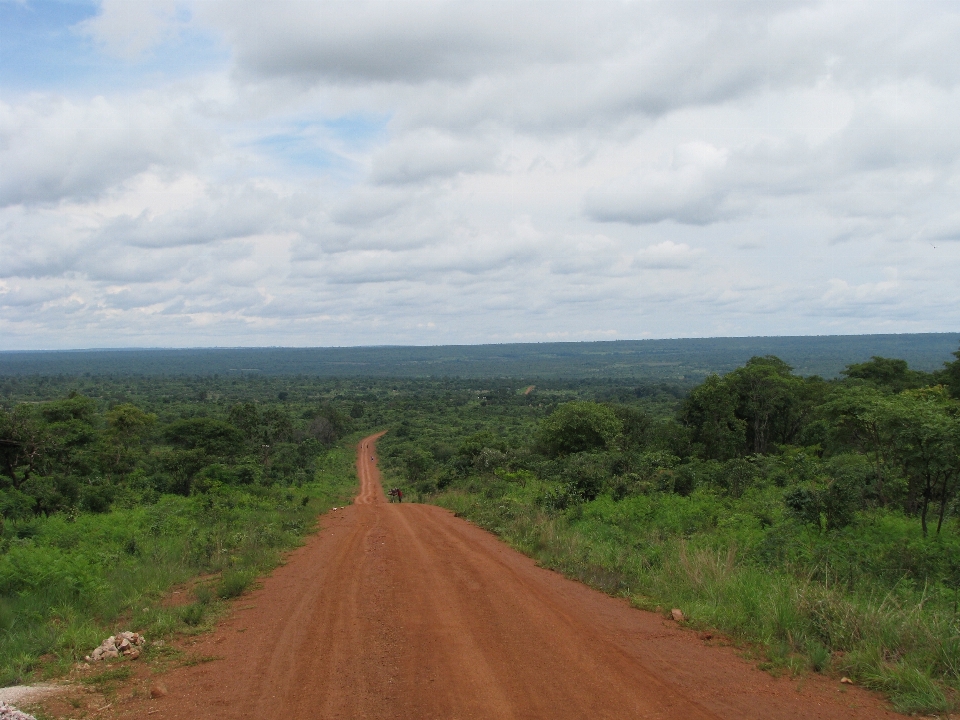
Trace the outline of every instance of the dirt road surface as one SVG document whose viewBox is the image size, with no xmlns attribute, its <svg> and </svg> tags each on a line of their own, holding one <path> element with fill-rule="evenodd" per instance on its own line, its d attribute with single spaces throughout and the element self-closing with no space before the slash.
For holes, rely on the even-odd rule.
<svg viewBox="0 0 960 720">
<path fill-rule="evenodd" d="M 298 550 L 255 591 L 241 599 L 229 617 L 191 649 L 196 655 L 219 658 L 167 673 L 162 679 L 169 694 L 158 698 L 141 697 L 118 703 L 106 713 L 114 717 L 226 720 L 408 718 L 416 720 L 642 718 L 662 720 L 781 720 L 836 720 L 897 718 L 875 696 L 824 677 L 772 678 L 729 648 L 710 646 L 691 631 L 539 567 L 486 532 L 435 506 L 386 503 L 375 459 L 375 435 L 359 443 L 357 466 L 362 488 L 353 505 L 321 517 L 321 531 Z"/>
</svg>

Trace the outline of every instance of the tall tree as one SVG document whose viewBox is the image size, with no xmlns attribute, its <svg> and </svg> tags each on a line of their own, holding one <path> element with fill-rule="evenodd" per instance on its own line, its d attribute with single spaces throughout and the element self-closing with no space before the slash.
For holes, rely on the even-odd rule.
<svg viewBox="0 0 960 720">
<path fill-rule="evenodd" d="M 873 387 L 867 386 L 839 387 L 835 389 L 831 398 L 821 407 L 821 411 L 831 422 L 833 438 L 839 447 L 851 446 L 870 459 L 874 467 L 876 496 L 881 505 L 886 505 L 885 480 L 892 453 L 897 424 L 890 421 L 892 414 L 892 397 Z"/>
<path fill-rule="evenodd" d="M 561 405 L 548 417 L 542 421 L 540 431 L 540 440 L 550 454 L 561 456 L 579 452 L 610 448 L 622 431 L 622 423 L 610 407 L 595 402 L 577 401 Z"/>
<path fill-rule="evenodd" d="M 939 508 L 936 533 L 940 532 L 948 505 L 956 495 L 960 478 L 960 421 L 956 414 L 956 405 L 950 401 L 942 390 L 931 389 L 905 392 L 888 400 L 885 422 L 893 438 L 893 450 L 906 475 L 910 480 L 910 494 L 908 502 L 920 515 L 924 535 L 928 535 L 928 511 L 931 503 L 939 503 Z"/>
<path fill-rule="evenodd" d="M 863 381 L 877 387 L 887 389 L 895 393 L 899 393 L 906 389 L 913 389 L 932 384 L 934 380 L 932 374 L 922 372 L 909 369 L 908 364 L 905 360 L 873 356 L 870 361 L 848 365 L 842 373 L 848 379 Z"/>
<path fill-rule="evenodd" d="M 766 454 L 770 449 L 775 438 L 784 444 L 793 440 L 793 425 L 785 421 L 790 413 L 794 410 L 798 400 L 798 393 L 803 381 L 791 373 L 792 369 L 787 363 L 774 356 L 755 357 L 748 361 L 745 366 L 734 371 L 728 377 L 738 395 L 737 415 L 746 422 L 747 445 L 753 453 Z M 779 438 L 776 432 L 778 424 L 784 426 Z"/>
<path fill-rule="evenodd" d="M 940 380 L 948 389 L 951 395 L 955 399 L 960 400 L 960 349 L 952 354 L 956 357 L 955 361 L 944 364 L 944 369 L 938 374 Z"/>
<path fill-rule="evenodd" d="M 683 404 L 680 411 L 680 421 L 691 430 L 693 442 L 702 446 L 704 457 L 708 459 L 725 460 L 742 455 L 746 449 L 746 421 L 737 416 L 738 396 L 731 382 L 714 374 L 693 390 Z"/>
</svg>

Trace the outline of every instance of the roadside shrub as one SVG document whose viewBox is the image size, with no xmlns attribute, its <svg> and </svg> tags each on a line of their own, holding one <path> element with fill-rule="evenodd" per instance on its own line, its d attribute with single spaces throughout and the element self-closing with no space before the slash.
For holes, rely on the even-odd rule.
<svg viewBox="0 0 960 720">
<path fill-rule="evenodd" d="M 538 498 L 538 504 L 547 511 L 563 511 L 578 505 L 584 501 L 584 496 L 573 485 L 566 483 L 560 483 L 549 486 Z"/>
<path fill-rule="evenodd" d="M 578 453 L 567 458 L 562 475 L 563 481 L 570 488 L 570 492 L 575 494 L 587 501 L 594 500 L 604 488 L 610 475 L 607 458 L 601 455 L 589 453 Z"/>
<path fill-rule="evenodd" d="M 198 626 L 203 622 L 207 609 L 204 603 L 198 602 L 186 606 L 182 608 L 180 615 L 181 619 L 186 625 L 194 627 Z"/>
<path fill-rule="evenodd" d="M 249 569 L 242 570 L 230 570 L 225 572 L 218 584 L 216 592 L 218 597 L 222 599 L 228 599 L 236 597 L 242 594 L 252 583 L 256 576 L 255 572 Z"/>
</svg>

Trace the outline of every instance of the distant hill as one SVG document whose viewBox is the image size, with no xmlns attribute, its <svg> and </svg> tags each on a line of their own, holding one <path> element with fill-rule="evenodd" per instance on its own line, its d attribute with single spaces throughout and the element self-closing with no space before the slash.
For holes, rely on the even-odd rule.
<svg viewBox="0 0 960 720">
<path fill-rule="evenodd" d="M 799 374 L 835 377 L 847 364 L 864 361 L 875 355 L 905 359 L 913 369 L 930 371 L 941 368 L 960 344 L 960 333 L 722 338 L 452 346 L 399 346 L 331 348 L 128 349 L 116 350 L 18 351 L 0 352 L 0 376 L 21 375 L 300 375 L 338 377 L 422 377 L 637 378 L 695 382 L 713 372 L 727 372 L 743 364 L 750 356 L 772 354 L 786 360 Z"/>
</svg>

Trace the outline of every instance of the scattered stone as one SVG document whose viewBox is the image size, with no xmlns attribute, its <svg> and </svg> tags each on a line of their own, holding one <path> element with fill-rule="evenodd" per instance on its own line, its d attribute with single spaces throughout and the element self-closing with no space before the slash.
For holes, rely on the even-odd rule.
<svg viewBox="0 0 960 720">
<path fill-rule="evenodd" d="M 842 677 L 840 681 L 843 684 L 850 684 L 850 685 L 854 684 L 852 680 L 850 678 L 846 677 Z"/>
<path fill-rule="evenodd" d="M 701 640 L 708 641 L 712 639 L 713 639 L 713 634 L 708 632 L 705 632 L 700 635 Z"/>
<path fill-rule="evenodd" d="M 0 720 L 37 720 L 34 716 L 30 715 L 19 710 L 15 707 L 6 703 L 7 702 L 0 701 Z"/>
<path fill-rule="evenodd" d="M 165 685 L 161 682 L 158 682 L 151 686 L 150 691 L 150 697 L 154 699 L 158 699 L 164 697 L 169 693 Z"/>
<path fill-rule="evenodd" d="M 136 632 L 125 631 L 116 636 L 111 636 L 106 639 L 89 655 L 84 658 L 88 662 L 97 662 L 102 660 L 126 656 L 133 660 L 140 656 L 140 647 L 146 643 L 144 636 Z"/>
<path fill-rule="evenodd" d="M 682 622 L 686 619 L 683 613 L 680 609 L 674 608 L 671 612 L 672 619 L 677 622 Z"/>
</svg>

